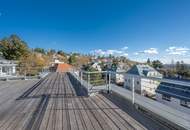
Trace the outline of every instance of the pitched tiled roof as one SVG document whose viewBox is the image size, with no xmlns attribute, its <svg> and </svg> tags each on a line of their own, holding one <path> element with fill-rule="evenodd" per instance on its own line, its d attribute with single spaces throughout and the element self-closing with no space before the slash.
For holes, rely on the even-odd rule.
<svg viewBox="0 0 190 130">
<path fill-rule="evenodd" d="M 135 65 L 128 71 L 127 72 L 128 74 L 132 74 L 142 76 L 147 76 L 148 72 L 152 72 L 151 71 L 155 72 L 156 70 L 148 65 Z"/>
<path fill-rule="evenodd" d="M 56 72 L 65 72 L 69 71 L 72 67 L 72 66 L 66 63 L 60 63 L 56 65 L 58 66 L 57 67 Z"/>
</svg>

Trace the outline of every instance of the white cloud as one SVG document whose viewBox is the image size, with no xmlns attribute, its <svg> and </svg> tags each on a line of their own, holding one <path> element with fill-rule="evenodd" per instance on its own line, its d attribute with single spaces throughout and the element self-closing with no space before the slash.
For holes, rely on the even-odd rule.
<svg viewBox="0 0 190 130">
<path fill-rule="evenodd" d="M 158 52 L 156 48 L 151 48 L 147 50 L 144 50 L 144 53 L 149 54 L 158 54 Z"/>
<path fill-rule="evenodd" d="M 159 53 L 158 52 L 157 48 L 150 48 L 148 49 L 143 51 L 135 52 L 134 55 L 145 54 L 155 55 Z"/>
<path fill-rule="evenodd" d="M 109 54 L 113 55 L 116 54 L 122 54 L 122 51 L 116 50 L 107 50 L 106 53 L 106 54 L 110 55 Z"/>
<path fill-rule="evenodd" d="M 124 47 L 124 48 L 117 50 L 111 50 L 113 49 L 105 50 L 100 49 L 94 50 L 92 50 L 91 53 L 95 55 L 102 56 L 107 56 L 111 55 L 118 56 L 126 56 L 124 57 L 128 56 L 128 53 L 126 51 L 128 47 Z"/>
<path fill-rule="evenodd" d="M 105 52 L 101 49 L 97 49 L 99 50 L 94 50 L 90 52 L 93 53 L 95 55 L 105 55 Z"/>
<path fill-rule="evenodd" d="M 166 48 L 166 52 L 168 52 L 168 54 L 173 55 L 186 55 L 188 53 L 190 49 L 185 47 L 178 47 L 172 46 L 173 47 L 169 47 L 167 50 Z"/>
<path fill-rule="evenodd" d="M 128 55 L 128 53 L 123 53 L 121 56 L 127 57 Z"/>
<path fill-rule="evenodd" d="M 139 55 L 139 53 L 137 52 L 135 52 L 134 55 Z"/>
<path fill-rule="evenodd" d="M 126 46 L 120 49 L 124 51 L 128 49 L 128 47 Z"/>
</svg>

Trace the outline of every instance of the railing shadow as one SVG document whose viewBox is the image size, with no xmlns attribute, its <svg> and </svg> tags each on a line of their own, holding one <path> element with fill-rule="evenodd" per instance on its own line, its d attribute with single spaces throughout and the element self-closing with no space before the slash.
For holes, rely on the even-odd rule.
<svg viewBox="0 0 190 130">
<path fill-rule="evenodd" d="M 67 75 L 68 73 L 69 80 L 70 80 L 72 85 L 75 90 L 77 96 L 88 96 L 88 92 L 86 88 L 86 87 L 81 84 L 80 81 L 77 80 L 73 75 L 68 72 Z"/>
<path fill-rule="evenodd" d="M 48 77 L 44 78 L 39 81 L 31 87 L 25 91 L 22 95 L 17 98 L 16 100 L 19 100 L 27 98 L 38 86 L 41 86 L 39 85 L 47 79 L 47 78 Z"/>
<path fill-rule="evenodd" d="M 45 113 L 47 109 L 48 103 L 51 98 L 64 98 L 67 102 L 67 98 L 84 98 L 89 95 L 85 87 L 81 85 L 80 81 L 78 81 L 75 77 L 68 73 L 67 72 L 68 78 L 69 81 L 70 79 L 71 86 L 69 87 L 73 87 L 73 88 L 76 93 L 77 94 L 69 93 L 60 93 L 62 94 L 55 93 L 49 94 L 43 93 L 39 95 L 31 95 L 31 93 L 35 91 L 39 86 L 40 88 L 42 84 L 47 82 L 48 80 L 46 79 L 50 76 L 47 76 L 39 81 L 34 85 L 28 89 L 21 95 L 15 100 L 24 100 L 22 101 L 29 99 L 41 99 L 36 101 L 38 101 L 38 103 L 35 109 L 31 115 L 31 117 L 23 127 L 23 128 L 28 130 L 33 129 L 38 130 L 36 129 L 40 129 L 40 124 L 41 124 L 44 117 Z M 67 110 L 69 110 L 69 108 L 64 109 Z M 108 109 L 110 108 L 106 108 L 104 109 Z"/>
<path fill-rule="evenodd" d="M 24 129 L 28 130 L 35 129 L 33 130 L 37 130 L 41 127 L 40 126 L 45 114 L 45 112 L 47 108 L 49 100 L 49 95 L 43 95 L 42 94 L 41 99 L 32 115 L 31 118 L 24 128 Z"/>
</svg>

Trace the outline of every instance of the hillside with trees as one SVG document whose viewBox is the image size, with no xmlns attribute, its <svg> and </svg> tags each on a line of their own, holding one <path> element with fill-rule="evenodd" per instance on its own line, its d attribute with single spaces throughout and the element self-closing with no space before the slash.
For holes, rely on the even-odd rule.
<svg viewBox="0 0 190 130">
<path fill-rule="evenodd" d="M 88 55 L 83 55 L 79 53 L 67 53 L 62 50 L 57 51 L 53 49 L 47 50 L 46 49 L 37 47 L 38 48 L 30 48 L 26 42 L 18 36 L 16 35 L 11 35 L 0 40 L 0 55 L 6 59 L 8 60 L 12 60 L 16 61 L 18 65 L 17 68 L 18 73 L 22 75 L 36 75 L 40 73 L 44 68 L 48 68 L 54 60 L 55 56 L 59 61 L 70 64 L 77 68 L 81 68 L 85 66 L 84 65 L 88 66 L 90 62 L 91 63 L 94 62 L 94 56 Z M 171 78 L 186 79 L 190 79 L 190 66 L 186 64 L 182 61 L 179 61 L 174 64 L 175 63 L 168 65 L 164 65 L 161 61 L 157 60 L 151 61 L 148 59 L 146 64 L 147 64 L 158 70 L 158 71 L 164 75 L 164 77 Z M 126 64 L 129 68 L 135 64 L 139 64 L 140 63 L 127 59 L 129 58 L 123 57 L 117 57 L 109 55 L 111 56 L 107 57 L 103 57 L 105 56 L 95 58 L 96 61 L 103 61 L 100 65 L 102 68 L 102 70 L 108 70 L 107 65 L 104 64 L 104 60 L 109 60 L 111 61 L 113 66 L 117 66 L 120 63 Z M 90 69 L 87 66 L 86 70 Z"/>
<path fill-rule="evenodd" d="M 6 37 L 0 40 L 0 52 L 1 56 L 8 60 L 12 60 L 16 61 L 18 65 L 17 68 L 18 73 L 22 75 L 36 75 L 40 72 L 45 68 L 49 67 L 53 61 L 54 60 L 54 56 L 56 56 L 59 61 L 71 64 L 72 65 L 77 67 L 81 67 L 83 64 L 87 64 L 90 60 L 90 58 L 91 57 L 78 54 L 68 54 L 61 50 L 56 51 L 55 49 L 46 50 L 43 48 L 38 48 L 40 47 L 34 48 L 30 48 L 27 43 L 18 36 L 16 35 L 12 35 L 8 37 Z"/>
<path fill-rule="evenodd" d="M 151 66 L 157 70 L 161 73 L 162 73 L 165 78 L 181 79 L 190 79 L 190 65 L 186 64 L 182 61 L 177 61 L 175 64 L 174 62 L 171 64 L 166 64 L 164 65 L 161 61 L 157 60 L 151 61 L 150 60 L 150 59 L 147 60 L 147 64 Z"/>
</svg>

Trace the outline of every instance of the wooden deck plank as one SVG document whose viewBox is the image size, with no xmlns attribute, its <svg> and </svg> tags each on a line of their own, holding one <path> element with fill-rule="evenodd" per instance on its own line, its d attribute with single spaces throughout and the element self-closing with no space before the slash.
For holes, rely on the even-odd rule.
<svg viewBox="0 0 190 130">
<path fill-rule="evenodd" d="M 102 129 L 106 130 L 110 130 L 111 128 L 108 123 L 104 120 L 103 119 L 102 114 L 105 114 L 103 113 L 99 113 L 98 109 L 99 111 L 101 108 L 97 106 L 94 105 L 92 100 L 89 99 L 91 98 L 85 98 L 86 104 L 91 111 L 91 112 L 99 123 Z"/>
<path fill-rule="evenodd" d="M 78 129 L 81 130 L 86 130 L 87 129 L 86 126 L 85 122 L 82 115 L 81 111 L 78 105 L 77 106 L 76 98 L 72 98 L 73 106 L 76 118 L 78 125 Z"/>
<path fill-rule="evenodd" d="M 116 112 L 121 109 L 117 108 L 119 109 L 110 109 L 110 113 L 112 113 L 114 117 L 118 119 L 126 128 L 126 129 L 133 130 L 135 129 L 130 123 L 125 120 L 126 119 L 122 117 L 120 113 L 120 110 L 118 114 L 118 112 Z M 112 103 L 110 104 L 106 103 L 108 102 L 107 98 L 106 100 L 104 100 L 100 98 L 101 96 L 102 95 L 98 95 L 97 97 L 96 95 L 97 100 L 99 100 L 99 102 L 103 102 L 101 103 L 110 108 L 116 108 L 117 106 Z"/>
<path fill-rule="evenodd" d="M 115 109 L 116 113 L 120 115 L 125 121 L 126 119 L 126 123 L 127 122 L 133 127 L 135 128 L 133 129 L 143 130 L 147 128 L 145 128 L 139 123 L 135 120 L 129 115 L 120 109 Z M 98 97 L 105 102 L 110 106 L 117 107 L 117 106 L 103 96 L 101 95 L 98 96 Z"/>
<path fill-rule="evenodd" d="M 101 130 L 102 129 L 100 125 L 100 121 L 99 123 L 98 121 L 92 113 L 88 106 L 86 104 L 85 98 L 80 98 L 81 103 L 83 106 L 87 114 L 90 121 L 91 121 L 92 125 L 95 130 Z"/>
<path fill-rule="evenodd" d="M 30 119 L 31 118 L 33 113 L 35 110 L 38 104 L 39 100 L 40 99 L 35 100 L 37 99 L 29 99 L 32 101 L 28 101 L 26 106 L 22 112 L 20 113 L 19 114 L 19 115 L 16 119 L 16 123 L 15 121 L 14 126 L 10 127 L 9 126 L 10 130 L 17 129 L 21 129 L 25 128 L 25 124 L 26 125 L 29 123 Z"/>
<path fill-rule="evenodd" d="M 40 127 L 40 130 L 46 130 L 48 125 L 48 123 L 50 116 L 51 109 L 53 104 L 53 100 L 51 99 L 49 99 L 48 105 L 44 116 Z"/>
<path fill-rule="evenodd" d="M 117 108 L 111 107 L 110 107 L 106 105 L 101 101 L 97 99 L 97 96 L 93 96 L 95 97 L 92 99 L 96 99 L 94 101 L 96 100 L 97 104 L 101 107 L 103 108 L 107 108 L 108 109 L 104 109 L 102 110 L 106 113 L 107 117 L 108 115 L 110 119 L 116 124 L 118 125 L 116 126 L 120 127 L 118 128 L 124 130 L 125 129 L 129 129 L 124 126 L 124 125 L 117 116 L 116 117 L 113 111 L 113 109 L 119 109 L 116 107 Z"/>
<path fill-rule="evenodd" d="M 96 101 L 92 100 L 92 98 L 90 98 L 91 101 L 94 105 L 95 106 L 100 109 L 98 109 L 98 110 L 101 115 L 103 120 L 105 120 L 105 123 L 106 121 L 108 125 L 109 123 L 110 129 L 116 130 L 120 128 L 118 127 L 117 124 L 114 123 L 113 120 L 109 119 L 111 118 L 105 113 L 107 112 L 103 112 L 105 111 L 103 110 L 108 108 L 104 108 L 98 105 Z"/>
<path fill-rule="evenodd" d="M 85 109 L 80 100 L 82 99 L 79 98 L 74 98 L 75 102 L 75 104 L 79 110 L 80 116 L 83 123 L 83 126 L 88 130 L 94 130 L 94 128 L 90 119 L 89 118 L 87 113 Z"/>
<path fill-rule="evenodd" d="M 20 102 L 17 106 L 15 110 L 14 108 L 10 114 L 9 112 L 10 115 L 6 117 L 8 117 L 1 127 L 0 128 L 1 129 L 8 129 L 12 124 L 13 126 L 15 122 L 16 124 L 18 120 L 16 119 L 20 116 L 21 116 L 22 111 L 23 111 L 26 106 L 27 104 L 28 106 L 28 102 L 26 101 L 22 101 L 21 105 Z"/>
<path fill-rule="evenodd" d="M 81 96 L 77 96 L 74 87 L 66 73 L 52 73 L 38 85 L 35 89 L 31 89 L 36 81 L 19 82 L 3 83 L 2 89 L 0 84 L 0 98 L 0 107 L 2 103 L 2 107 L 0 109 L 0 129 L 19 130 L 23 129 L 27 130 L 27 128 L 33 129 L 48 130 L 96 130 L 125 129 L 132 129 L 129 124 L 136 125 L 135 129 L 141 130 L 141 126 L 130 117 L 124 112 L 116 106 L 110 101 L 104 97 L 100 95 L 91 97 Z M 14 100 L 28 90 L 31 90 L 23 97 L 18 100 Z M 14 86 L 16 86 L 14 90 Z"/>
<path fill-rule="evenodd" d="M 13 127 L 17 125 L 21 122 L 22 118 L 24 118 L 26 114 L 25 109 L 26 111 L 27 107 L 30 103 L 31 99 L 23 100 L 15 100 L 17 97 L 19 93 L 19 95 L 26 90 L 24 89 L 27 89 L 27 87 L 23 89 L 23 87 L 19 87 L 23 85 L 23 86 L 28 85 L 30 86 L 30 84 L 27 84 L 33 81 L 29 81 L 23 82 L 22 80 L 22 85 L 20 84 L 14 84 L 16 89 L 12 89 L 15 90 L 16 90 L 18 94 L 12 95 L 6 95 L 11 97 L 8 101 L 9 103 L 5 105 L 9 105 L 8 106 L 7 108 L 3 106 L 4 107 L 0 107 L 1 108 L 0 111 L 1 109 L 0 115 L 1 113 L 1 118 L 5 117 L 2 114 L 6 113 L 6 117 L 9 118 L 8 120 L 7 122 L 5 118 L 4 121 L 6 121 L 6 124 L 11 124 L 6 128 L 10 128 Z M 21 88 L 21 91 L 17 91 L 17 88 Z M 10 103 L 12 102 L 12 104 L 8 104 Z M 6 127 L 6 126 L 7 125 L 3 126 Z M 12 117 L 10 118 L 8 117 Z M 20 86 L 17 86 L 18 85 Z"/>
<path fill-rule="evenodd" d="M 50 112 L 50 117 L 49 118 L 47 130 L 54 130 L 55 129 L 56 117 L 56 111 L 57 103 L 56 98 L 52 98 L 52 102 L 53 100 L 52 105 Z M 57 86 L 58 75 L 56 75 L 57 79 L 56 77 L 54 84 L 52 86 L 52 90 L 50 95 L 54 95 L 57 91 L 58 85 Z"/>
<path fill-rule="evenodd" d="M 65 99 L 67 100 L 68 108 L 69 115 L 70 119 L 70 122 L 71 130 L 77 130 L 78 128 L 78 126 L 76 118 L 75 113 L 73 109 L 74 109 L 73 106 L 72 99 L 70 98 Z"/>
</svg>

